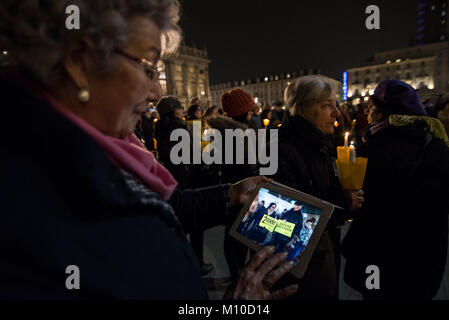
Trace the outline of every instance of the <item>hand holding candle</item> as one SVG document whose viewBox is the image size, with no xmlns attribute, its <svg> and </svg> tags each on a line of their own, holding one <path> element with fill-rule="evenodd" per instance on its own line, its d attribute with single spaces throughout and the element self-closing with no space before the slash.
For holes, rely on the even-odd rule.
<svg viewBox="0 0 449 320">
<path fill-rule="evenodd" d="M 336 162 L 338 168 L 340 180 L 342 183 L 344 189 L 351 190 L 359 190 L 362 188 L 366 169 L 367 162 L 367 158 L 357 158 L 356 153 L 354 142 L 351 142 L 350 147 L 337 147 L 338 154 L 338 158 Z M 348 142 L 349 133 L 345 133 L 345 146 Z"/>
</svg>

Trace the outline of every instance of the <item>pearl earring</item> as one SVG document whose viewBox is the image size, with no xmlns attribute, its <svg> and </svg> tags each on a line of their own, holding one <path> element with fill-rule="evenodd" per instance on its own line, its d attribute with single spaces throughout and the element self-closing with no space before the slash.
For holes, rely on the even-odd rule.
<svg viewBox="0 0 449 320">
<path fill-rule="evenodd" d="M 90 94 L 88 89 L 86 88 L 81 88 L 78 94 L 78 98 L 80 102 L 85 103 L 87 103 L 88 102 L 90 98 Z"/>
</svg>

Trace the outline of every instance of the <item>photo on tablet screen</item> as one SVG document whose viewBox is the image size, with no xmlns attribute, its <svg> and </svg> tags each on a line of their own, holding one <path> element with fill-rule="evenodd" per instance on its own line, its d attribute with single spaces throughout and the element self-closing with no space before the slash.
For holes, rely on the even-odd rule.
<svg viewBox="0 0 449 320">
<path fill-rule="evenodd" d="M 293 260 L 297 263 L 308 244 L 311 237 L 317 226 L 323 210 L 301 201 L 292 199 L 286 196 L 264 188 L 260 188 L 243 219 L 237 228 L 237 232 L 246 238 L 261 246 L 275 246 L 275 253 L 288 251 L 287 261 Z"/>
</svg>

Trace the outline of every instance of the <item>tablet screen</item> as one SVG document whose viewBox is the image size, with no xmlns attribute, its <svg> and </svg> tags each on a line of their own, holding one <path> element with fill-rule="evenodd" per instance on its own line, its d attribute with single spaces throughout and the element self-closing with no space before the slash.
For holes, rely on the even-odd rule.
<svg viewBox="0 0 449 320">
<path fill-rule="evenodd" d="M 312 205 L 301 201 L 292 199 L 286 196 L 267 189 L 262 187 L 256 195 L 251 204 L 242 221 L 238 226 L 236 231 L 244 237 L 257 244 L 263 246 L 275 246 L 275 253 L 288 251 L 287 261 L 293 260 L 297 263 L 305 250 L 322 214 L 323 210 Z"/>
</svg>

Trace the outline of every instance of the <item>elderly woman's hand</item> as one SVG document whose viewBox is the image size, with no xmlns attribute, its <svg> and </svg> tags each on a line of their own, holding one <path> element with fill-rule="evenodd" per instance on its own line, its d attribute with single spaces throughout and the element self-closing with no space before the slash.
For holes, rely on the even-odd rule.
<svg viewBox="0 0 449 320">
<path fill-rule="evenodd" d="M 229 199 L 230 205 L 236 205 L 240 204 L 242 205 L 246 203 L 251 192 L 255 190 L 259 184 L 272 182 L 272 179 L 269 179 L 263 176 L 258 176 L 254 177 L 251 177 L 236 183 L 231 186 L 229 192 Z"/>
<path fill-rule="evenodd" d="M 364 200 L 364 194 L 363 190 L 345 190 L 345 194 L 348 206 L 349 206 L 350 211 L 354 211 L 361 208 L 363 204 Z"/>
<path fill-rule="evenodd" d="M 270 292 L 270 288 L 287 272 L 294 266 L 292 262 L 285 262 L 288 253 L 281 253 L 274 255 L 274 247 L 267 247 L 254 255 L 245 268 L 240 272 L 239 277 L 228 289 L 223 299 L 248 300 L 279 300 L 287 298 L 296 292 L 299 287 L 295 284 L 274 292 Z"/>
</svg>

